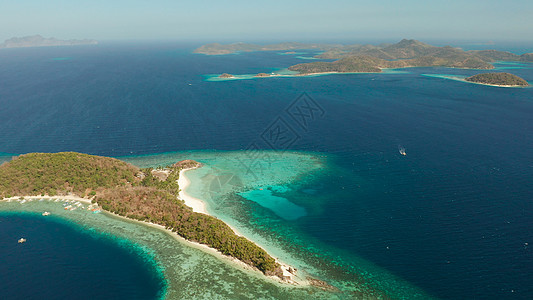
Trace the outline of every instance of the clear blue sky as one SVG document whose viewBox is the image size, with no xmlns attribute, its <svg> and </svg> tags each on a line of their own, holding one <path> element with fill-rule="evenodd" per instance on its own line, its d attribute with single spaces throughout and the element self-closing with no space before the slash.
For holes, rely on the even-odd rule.
<svg viewBox="0 0 533 300">
<path fill-rule="evenodd" d="M 253 39 L 308 40 L 329 38 L 348 39 L 399 39 L 404 37 L 422 39 L 510 40 L 533 40 L 533 0 L 509 0 L 505 1 L 485 0 L 455 1 L 401 0 L 394 1 L 324 0 L 261 0 L 203 0 L 193 1 L 161 0 L 1 0 L 0 5 L 0 42 L 11 37 L 37 34 L 64 39 L 74 38 L 115 39 L 167 39 L 242 40 Z"/>
</svg>

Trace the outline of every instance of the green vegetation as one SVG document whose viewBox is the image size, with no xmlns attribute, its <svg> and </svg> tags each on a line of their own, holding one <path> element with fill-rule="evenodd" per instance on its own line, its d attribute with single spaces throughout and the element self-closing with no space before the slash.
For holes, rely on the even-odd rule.
<svg viewBox="0 0 533 300">
<path fill-rule="evenodd" d="M 315 62 L 295 65 L 288 68 L 289 70 L 301 72 L 301 74 L 335 72 L 381 72 L 381 69 L 386 68 L 425 67 L 447 67 L 481 69 L 492 69 L 495 67 L 486 61 L 490 59 L 452 47 L 437 47 L 425 44 L 421 42 L 413 40 L 403 40 L 397 44 L 382 46 L 364 46 L 335 49 L 330 50 L 318 56 L 320 58 L 338 58 L 338 60 L 333 62 Z"/>
<path fill-rule="evenodd" d="M 179 188 L 177 181 L 180 169 L 200 165 L 193 161 L 183 161 L 159 170 L 138 168 L 116 159 L 71 152 L 55 153 L 56 154 L 36 153 L 22 155 L 0 166 L 0 198 L 15 196 L 34 195 L 63 195 L 74 194 L 81 197 L 90 197 L 105 210 L 128 218 L 155 223 L 163 226 L 188 240 L 204 244 L 225 254 L 238 259 L 258 269 L 268 275 L 282 276 L 281 267 L 264 250 L 245 238 L 237 236 L 229 226 L 215 217 L 194 212 L 181 201 L 177 199 Z"/>
<path fill-rule="evenodd" d="M 139 169 L 116 159 L 71 152 L 54 154 L 44 153 L 34 153 L 18 156 L 11 161 L 0 166 L 0 198 L 9 195 L 30 195 L 37 196 L 43 194 L 54 196 L 72 194 L 82 197 L 93 191 L 127 185 L 135 181 L 135 174 L 139 172 Z"/>
<path fill-rule="evenodd" d="M 271 75 L 272 74 L 264 73 L 259 73 L 254 76 L 256 77 L 270 77 Z"/>
<path fill-rule="evenodd" d="M 465 79 L 467 81 L 484 84 L 494 85 L 509 86 L 529 86 L 528 82 L 521 78 L 515 75 L 508 73 L 482 73 L 484 74 L 479 74 L 469 77 Z"/>
<path fill-rule="evenodd" d="M 491 62 L 500 61 L 516 61 L 533 62 L 533 53 L 518 55 L 509 52 L 493 50 L 477 50 L 465 51 L 459 48 L 447 46 L 443 47 L 437 47 L 414 40 L 405 39 L 395 44 L 365 45 L 304 44 L 300 43 L 284 43 L 268 45 L 259 45 L 242 43 L 228 44 L 224 45 L 215 43 L 202 46 L 194 51 L 196 53 L 211 54 L 227 54 L 239 52 L 260 51 L 273 51 L 301 49 L 312 49 L 326 51 L 314 57 L 324 59 L 335 59 L 338 61 L 328 62 L 315 62 L 300 64 L 289 67 L 289 70 L 297 71 L 302 74 L 336 72 L 380 72 L 384 68 L 429 67 L 445 67 L 475 69 L 495 69 Z M 255 77 L 267 77 L 258 75 Z"/>
<path fill-rule="evenodd" d="M 481 50 L 477 51 L 473 50 L 468 52 L 476 55 L 489 62 L 500 61 L 514 61 L 533 62 L 533 53 L 527 53 L 520 55 L 516 55 L 516 54 L 504 51 L 490 50 Z"/>
</svg>

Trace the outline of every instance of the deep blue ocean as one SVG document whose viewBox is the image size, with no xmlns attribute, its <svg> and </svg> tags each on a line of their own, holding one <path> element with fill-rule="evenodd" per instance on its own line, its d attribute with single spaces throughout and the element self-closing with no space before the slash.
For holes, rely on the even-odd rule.
<svg viewBox="0 0 533 300">
<path fill-rule="evenodd" d="M 37 214 L 19 213 L 0 213 L 0 260 L 1 264 L 0 279 L 0 295 L 2 299 L 156 299 L 162 287 L 161 279 L 156 272 L 152 272 L 152 266 L 142 259 L 140 253 L 135 253 L 133 246 L 119 245 L 116 239 L 96 234 L 91 234 L 61 219 L 52 217 L 43 217 Z M 17 239 L 22 236 L 29 241 L 23 244 L 17 243 Z"/>
<path fill-rule="evenodd" d="M 140 155 L 183 150 L 242 150 L 250 146 L 279 117 L 286 117 L 287 109 L 304 91 L 324 112 L 301 128 L 294 122 L 288 124 L 301 137 L 290 146 L 291 150 L 319 152 L 331 158 L 330 170 L 315 191 L 328 198 L 327 210 L 294 221 L 293 226 L 340 252 L 359 256 L 404 279 L 436 297 L 450 299 L 532 299 L 533 289 L 533 88 L 497 88 L 426 76 L 421 74 L 474 75 L 480 71 L 439 68 L 410 68 L 399 74 L 363 74 L 292 78 L 273 78 L 211 82 L 205 80 L 207 74 L 249 74 L 272 71 L 307 61 L 291 55 L 280 55 L 274 52 L 260 52 L 221 56 L 207 56 L 190 53 L 198 44 L 154 43 L 105 44 L 89 47 L 62 47 L 26 49 L 1 49 L 0 54 L 0 152 L 11 153 L 74 151 L 110 156 Z M 533 83 L 533 64 L 498 64 L 499 70 L 511 72 Z M 115 259 L 110 254 L 101 260 L 107 264 Z M 408 156 L 399 155 L 399 147 L 405 147 Z M 8 224 L 22 224 L 20 216 Z M 268 149 L 267 143 L 258 146 Z"/>
</svg>

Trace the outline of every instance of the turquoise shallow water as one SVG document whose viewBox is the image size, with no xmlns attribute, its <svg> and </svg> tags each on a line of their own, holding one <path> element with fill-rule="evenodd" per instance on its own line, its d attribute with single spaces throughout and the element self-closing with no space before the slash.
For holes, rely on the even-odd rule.
<svg viewBox="0 0 533 300">
<path fill-rule="evenodd" d="M 133 164 L 141 166 L 150 166 L 167 165 L 183 159 L 194 159 L 204 164 L 202 168 L 187 171 L 186 175 L 192 182 L 185 192 L 202 200 L 207 204 L 208 212 L 229 224 L 239 232 L 256 242 L 276 258 L 297 268 L 301 273 L 325 280 L 341 290 L 329 296 L 345 298 L 355 295 L 365 295 L 379 298 L 386 297 L 400 298 L 404 297 L 426 299 L 431 297 L 424 292 L 383 269 L 360 257 L 350 255 L 324 244 L 301 230 L 297 221 L 302 221 L 310 214 L 316 216 L 322 215 L 328 204 L 319 182 L 331 172 L 327 155 L 321 153 L 258 151 L 269 158 L 268 162 L 260 159 L 261 167 L 256 163 L 253 170 L 243 167 L 253 165 L 256 160 L 245 151 L 184 151 L 164 154 L 120 158 Z"/>
<path fill-rule="evenodd" d="M 236 194 L 248 200 L 255 202 L 261 206 L 270 210 L 278 216 L 286 220 L 293 220 L 298 219 L 307 215 L 306 209 L 291 202 L 287 199 L 282 197 L 276 196 L 272 193 L 281 193 L 288 190 L 285 186 L 264 186 L 256 189 L 238 193 Z"/>
<path fill-rule="evenodd" d="M 339 297 L 361 296 L 357 289 L 370 293 L 377 290 L 408 299 L 425 293 L 447 299 L 530 299 L 533 292 L 531 249 L 532 191 L 529 187 L 532 180 L 533 112 L 531 88 L 496 88 L 423 75 L 471 76 L 482 71 L 444 68 L 409 68 L 395 74 L 338 74 L 304 77 L 282 77 L 245 80 L 207 81 L 205 74 L 251 74 L 280 70 L 304 61 L 293 55 L 257 52 L 223 56 L 205 56 L 190 53 L 197 45 L 154 43 L 104 44 L 93 47 L 53 47 L 37 49 L 3 49 L 0 53 L 0 152 L 8 153 L 75 151 L 130 159 L 146 165 L 174 162 L 174 157 L 204 160 L 206 167 L 188 173 L 193 180 L 190 193 L 206 200 L 209 211 L 251 237 L 279 258 L 332 283 L 344 291 Z M 239 275 L 222 279 L 227 269 L 217 269 L 216 291 L 250 289 L 254 295 L 263 295 L 251 285 L 237 283 Z M 259 165 L 244 149 L 254 148 L 294 154 L 285 160 L 263 156 Z M 302 121 L 294 105 L 308 113 L 300 97 L 304 93 L 323 111 Z M 511 72 L 533 83 L 533 69 L 523 65 L 497 63 L 498 68 L 512 68 Z M 267 139 L 281 124 L 293 134 L 289 143 Z M 176 272 L 185 298 L 198 291 Z M 209 287 L 200 261 L 195 260 L 200 286 Z M 172 152 L 215 148 L 220 151 Z M 531 52 L 531 47 L 523 46 L 516 53 Z M 407 156 L 399 155 L 399 145 L 406 148 Z M 281 298 L 278 288 L 265 288 Z M 277 206 L 267 203 L 268 199 L 279 200 Z M 296 206 L 305 209 L 305 215 L 297 213 Z M 283 202 L 292 209 L 283 211 Z M 143 154 L 167 153 L 150 157 Z M 254 192 L 263 200 L 255 201 Z M 66 60 L 53 60 L 59 57 L 70 57 Z"/>
<path fill-rule="evenodd" d="M 325 293 L 317 289 L 305 288 L 295 288 L 280 284 L 273 280 L 268 279 L 258 272 L 245 269 L 241 265 L 221 256 L 194 246 L 165 231 L 104 213 L 96 214 L 88 210 L 65 211 L 61 202 L 35 200 L 22 204 L 17 201 L 0 203 L 1 216 L 9 216 L 9 212 L 25 213 L 26 218 L 34 218 L 42 222 L 60 222 L 80 232 L 88 232 L 95 237 L 104 237 L 114 244 L 142 260 L 143 264 L 127 262 L 136 266 L 147 268 L 146 273 L 151 267 L 155 275 L 154 284 L 161 284 L 162 276 L 166 278 L 163 282 L 165 286 L 158 287 L 159 294 L 167 299 L 233 299 L 237 298 L 286 299 L 307 299 L 310 294 L 313 298 L 322 299 L 338 298 L 335 294 Z M 78 283 L 82 286 L 91 288 L 93 296 L 98 298 L 105 294 L 118 299 L 148 299 L 147 295 L 123 292 L 119 298 L 112 289 L 107 292 L 98 291 L 106 286 L 97 281 Z M 100 276 L 98 262 L 104 263 L 107 261 L 101 257 L 91 256 L 92 265 L 85 269 L 95 276 Z M 84 251 L 71 254 L 79 257 L 69 262 L 69 267 L 75 270 L 82 267 L 86 260 Z M 38 245 L 36 239 L 31 235 L 26 235 L 27 241 L 23 247 L 36 247 L 40 254 L 50 250 Z M 77 294 L 76 285 L 69 285 L 61 291 L 64 297 L 70 298 Z M 58 282 L 54 284 L 48 283 L 50 294 L 63 283 Z M 13 294 L 4 294 L 3 299 L 11 299 L 17 293 L 13 290 Z M 54 239 L 62 239 L 68 237 L 56 232 Z M 44 217 L 39 215 L 44 211 L 50 211 L 52 216 Z M 147 282 L 138 283 L 138 287 L 146 289 Z M 109 276 L 120 275 L 109 269 Z M 72 272 L 73 280 L 79 277 L 76 272 Z M 15 247 L 18 236 L 12 237 Z M 25 282 L 19 282 L 16 286 L 23 287 Z M 41 286 L 41 283 L 33 282 L 34 286 Z M 54 269 L 45 271 L 54 274 Z M 122 284 L 127 287 L 129 282 Z M 28 289 L 32 289 L 28 282 Z"/>
</svg>

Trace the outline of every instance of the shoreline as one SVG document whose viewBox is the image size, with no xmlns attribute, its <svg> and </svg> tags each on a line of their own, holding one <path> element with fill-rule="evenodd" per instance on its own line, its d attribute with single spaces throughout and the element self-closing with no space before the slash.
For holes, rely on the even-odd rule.
<svg viewBox="0 0 533 300">
<path fill-rule="evenodd" d="M 184 242 L 189 246 L 214 256 L 219 259 L 228 262 L 245 270 L 253 273 L 263 278 L 267 278 L 282 284 L 289 284 L 295 287 L 304 287 L 312 285 L 308 279 L 295 281 L 294 279 L 285 280 L 276 276 L 268 276 L 251 266 L 237 259 L 237 258 L 225 255 L 219 251 L 204 244 L 188 240 L 159 224 L 132 219 L 107 211 L 101 211 L 106 215 L 120 219 L 120 220 L 129 221 L 145 226 L 159 230 L 167 234 L 179 242 Z M 294 274 L 290 273 L 291 277 L 295 276 Z"/>
<path fill-rule="evenodd" d="M 500 85 L 483 83 L 479 82 L 469 81 L 464 78 L 460 76 L 455 75 L 437 74 L 420 74 L 423 76 L 445 79 L 450 80 L 457 81 L 465 83 L 474 84 L 478 85 L 495 87 L 508 88 L 530 88 L 533 86 L 531 85 L 526 86 L 514 85 Z"/>
<path fill-rule="evenodd" d="M 186 189 L 190 186 L 191 182 L 186 176 L 185 172 L 196 169 L 202 166 L 197 166 L 180 170 L 178 181 L 178 185 L 180 186 L 179 199 L 184 201 L 186 205 L 192 208 L 194 212 L 201 213 L 212 216 L 207 211 L 205 202 L 186 193 Z M 284 283 L 288 283 L 292 285 L 301 285 L 305 286 L 310 284 L 309 280 L 298 276 L 297 269 L 287 264 L 282 262 L 277 258 L 268 253 L 266 250 L 251 239 L 245 236 L 229 224 L 225 223 L 227 225 L 232 229 L 237 236 L 241 236 L 246 238 L 265 250 L 270 256 L 272 256 L 282 269 L 284 278 L 280 278 L 275 276 L 265 276 L 270 278 L 274 278 L 278 281 Z M 169 231 L 165 229 L 166 231 L 179 237 L 186 241 L 203 248 L 214 252 L 246 266 L 252 270 L 256 270 L 240 260 L 224 255 L 217 250 L 202 244 L 187 240 L 173 232 Z M 293 269 L 293 273 L 289 271 Z M 153 224 L 151 223 L 143 222 L 149 224 Z M 158 226 L 163 226 L 156 224 L 154 224 Z"/>
<path fill-rule="evenodd" d="M 207 81 L 211 81 L 215 82 L 220 81 L 243 80 L 248 80 L 258 78 L 286 77 L 290 78 L 307 77 L 314 77 L 326 75 L 361 74 L 394 74 L 397 72 L 386 72 L 389 70 L 398 70 L 397 73 L 406 72 L 401 70 L 411 67 L 405 67 L 403 68 L 380 68 L 380 72 L 340 72 L 336 71 L 324 72 L 302 73 L 290 74 L 278 74 L 280 73 L 269 74 L 269 76 L 257 76 L 257 74 L 243 74 L 233 75 L 232 77 L 222 78 L 215 74 L 205 75 L 206 76 L 210 76 L 215 75 L 215 77 L 204 79 Z"/>
<path fill-rule="evenodd" d="M 12 202 L 10 201 L 24 200 L 31 200 L 29 201 L 38 200 L 42 200 L 40 199 L 48 200 L 57 199 L 62 200 L 77 201 L 82 202 L 86 204 L 93 204 L 91 199 L 83 198 L 82 198 L 78 196 L 71 195 L 59 196 L 52 196 L 47 195 L 43 196 L 12 196 L 14 197 L 0 199 L 0 203 L 1 201 Z"/>
<path fill-rule="evenodd" d="M 132 219 L 101 209 L 102 213 L 124 220 L 131 221 L 142 225 L 161 230 L 173 237 L 177 240 L 187 242 L 190 246 L 215 256 L 222 260 L 229 261 L 249 271 L 253 272 L 282 284 L 288 284 L 295 287 L 304 287 L 312 285 L 311 281 L 303 274 L 298 272 L 296 268 L 282 262 L 277 258 L 272 256 L 279 265 L 282 271 L 282 277 L 266 275 L 253 267 L 233 257 L 224 254 L 215 249 L 203 244 L 188 240 L 180 236 L 176 233 L 159 224 Z M 205 203 L 200 199 L 193 197 L 186 193 L 186 188 L 192 183 L 184 174 L 189 171 L 200 167 L 193 167 L 180 170 L 178 182 L 180 189 L 178 199 L 183 200 L 187 206 L 191 207 L 194 212 L 210 215 L 207 211 Z M 0 202 L 26 201 L 30 202 L 43 199 L 49 201 L 55 200 L 66 201 L 76 201 L 88 205 L 97 205 L 89 199 L 73 195 L 43 196 L 37 196 L 28 195 L 24 196 L 14 196 L 7 198 L 0 199 Z M 236 235 L 245 237 L 233 227 L 226 223 Z M 249 240 L 260 247 L 254 240 Z"/>
<path fill-rule="evenodd" d="M 531 85 L 524 86 L 522 85 L 502 85 L 486 83 L 479 82 L 469 81 L 465 79 L 460 80 L 468 83 L 472 83 L 480 85 L 490 86 L 497 87 L 515 88 L 524 88 L 531 87 Z"/>
<path fill-rule="evenodd" d="M 192 167 L 190 168 L 185 168 L 179 171 L 178 185 L 180 189 L 178 195 L 179 199 L 184 201 L 185 205 L 186 205 L 192 208 L 194 212 L 200 213 L 208 215 L 210 214 L 207 211 L 205 203 L 201 200 L 197 198 L 193 197 L 186 193 L 186 189 L 192 182 L 183 174 L 187 171 L 192 170 L 199 167 Z"/>
</svg>

